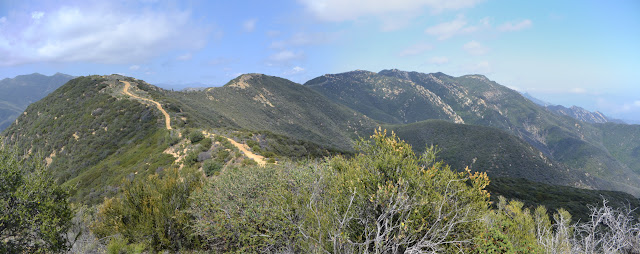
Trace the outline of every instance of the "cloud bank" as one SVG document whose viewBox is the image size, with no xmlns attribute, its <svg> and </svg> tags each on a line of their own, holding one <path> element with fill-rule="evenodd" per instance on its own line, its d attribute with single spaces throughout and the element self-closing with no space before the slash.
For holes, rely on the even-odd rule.
<svg viewBox="0 0 640 254">
<path fill-rule="evenodd" d="M 205 46 L 209 29 L 194 22 L 190 12 L 186 10 L 156 11 L 148 9 L 144 11 L 135 13 L 124 8 L 106 3 L 98 6 L 89 7 L 75 6 L 66 6 L 47 11 L 35 11 L 28 13 L 14 13 L 9 16 L 0 18 L 0 66 L 14 66 L 23 64 L 47 62 L 86 62 L 112 64 L 143 62 L 168 51 L 197 49 Z"/>
</svg>

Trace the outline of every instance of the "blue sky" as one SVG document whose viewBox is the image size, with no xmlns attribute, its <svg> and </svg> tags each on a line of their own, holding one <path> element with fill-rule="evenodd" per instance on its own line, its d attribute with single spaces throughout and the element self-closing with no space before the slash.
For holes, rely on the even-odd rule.
<svg viewBox="0 0 640 254">
<path fill-rule="evenodd" d="M 368 0 L 228 1 L 0 1 L 0 78 L 36 72 L 49 75 L 59 72 L 75 75 L 107 74 L 118 73 L 142 79 L 148 82 L 178 89 L 188 85 L 221 86 L 241 73 L 262 73 L 283 77 L 301 83 L 323 74 L 344 72 L 359 69 L 374 71 L 393 68 L 427 73 L 440 71 L 450 75 L 483 74 L 499 83 L 555 104 L 582 106 L 590 110 L 599 110 L 611 116 L 640 121 L 640 1 L 512 1 L 490 0 Z"/>
</svg>

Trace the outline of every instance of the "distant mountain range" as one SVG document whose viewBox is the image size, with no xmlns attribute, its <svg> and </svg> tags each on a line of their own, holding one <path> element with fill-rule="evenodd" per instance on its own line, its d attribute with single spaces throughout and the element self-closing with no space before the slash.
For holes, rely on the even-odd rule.
<svg viewBox="0 0 640 254">
<path fill-rule="evenodd" d="M 28 105 L 41 99 L 73 78 L 73 76 L 57 73 L 51 76 L 47 76 L 37 73 L 27 75 L 21 75 L 14 78 L 6 78 L 0 81 L 0 131 L 7 127 L 26 109 Z"/>
<path fill-rule="evenodd" d="M 517 92 L 479 75 L 451 76 L 441 73 L 408 72 L 394 69 L 379 72 L 357 71 L 319 76 L 301 85 L 282 78 L 260 74 L 244 74 L 222 86 L 193 91 L 172 91 L 159 88 L 137 79 L 116 75 L 79 77 L 68 82 L 41 100 L 30 105 L 2 134 L 4 141 L 26 151 L 43 155 L 52 171 L 65 184 L 77 186 L 75 199 L 96 202 L 114 192 L 124 178 L 141 177 L 185 161 L 184 157 L 188 152 L 168 152 L 183 148 L 188 132 L 204 130 L 231 138 L 250 147 L 257 153 L 274 158 L 304 158 L 339 153 L 348 156 L 354 153 L 354 140 L 368 136 L 378 127 L 393 131 L 421 154 L 426 146 L 435 145 L 441 148 L 440 158 L 460 171 L 468 165 L 472 170 L 487 172 L 491 178 L 522 178 L 541 183 L 593 189 L 618 190 L 640 197 L 640 125 L 584 122 L 538 105 Z M 164 117 L 149 100 L 155 100 L 168 113 L 172 129 L 165 129 Z M 130 82 L 133 93 L 143 100 L 124 95 L 122 81 Z M 516 184 L 520 181 L 502 181 Z"/>
<path fill-rule="evenodd" d="M 623 120 L 615 119 L 606 116 L 602 113 L 598 111 L 592 112 L 580 107 L 574 105 L 569 108 L 565 107 L 561 105 L 554 105 L 536 98 L 526 92 L 521 94 L 526 98 L 537 104 L 546 108 L 552 112 L 559 115 L 563 115 L 568 116 L 581 121 L 589 123 L 605 123 L 609 122 L 625 124 L 627 123 Z"/>
</svg>

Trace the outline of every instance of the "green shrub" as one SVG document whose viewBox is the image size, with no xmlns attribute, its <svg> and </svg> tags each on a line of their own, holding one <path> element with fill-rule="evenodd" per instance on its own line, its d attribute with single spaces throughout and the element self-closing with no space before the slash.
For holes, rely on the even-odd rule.
<svg viewBox="0 0 640 254">
<path fill-rule="evenodd" d="M 129 243 L 143 243 L 150 248 L 156 251 L 163 250 L 171 250 L 175 251 L 185 248 L 194 247 L 195 241 L 190 231 L 192 219 L 186 210 L 190 205 L 190 192 L 200 188 L 201 184 L 200 174 L 185 168 L 181 170 L 175 169 L 165 170 L 162 177 L 157 174 L 151 175 L 144 179 L 140 179 L 125 183 L 118 196 L 106 199 L 99 208 L 96 221 L 92 227 L 93 233 L 100 237 L 114 236 L 120 234 Z"/>
<path fill-rule="evenodd" d="M 299 191 L 313 179 L 293 180 L 297 177 L 302 175 L 298 172 L 288 174 L 280 167 L 269 166 L 264 168 L 246 167 L 234 168 L 228 168 L 218 176 L 211 179 L 202 189 L 193 194 L 194 204 L 191 211 L 195 218 L 194 233 L 202 239 L 204 248 L 214 253 L 282 253 L 286 250 L 293 253 L 305 253 L 296 247 L 301 237 L 297 232 L 297 223 L 291 219 L 300 217 L 291 212 L 298 204 L 289 196 L 295 186 Z"/>
<path fill-rule="evenodd" d="M 129 244 L 128 241 L 121 236 L 118 236 L 111 238 L 107 246 L 106 250 L 107 254 L 137 254 L 142 253 L 147 248 L 143 243 Z"/>
<path fill-rule="evenodd" d="M 258 142 L 252 139 L 250 139 L 246 141 L 247 146 L 254 148 L 252 147 L 258 147 L 258 148 L 260 147 Z"/>
<path fill-rule="evenodd" d="M 194 164 L 198 162 L 198 158 L 199 150 L 194 150 L 196 151 L 191 151 L 185 156 L 184 161 L 184 165 L 189 166 L 196 165 Z"/>
<path fill-rule="evenodd" d="M 456 173 L 441 162 L 435 162 L 436 150 L 430 149 L 420 157 L 416 156 L 410 146 L 393 135 L 386 137 L 386 131 L 376 131 L 370 140 L 362 140 L 357 144 L 360 154 L 351 158 L 335 157 L 330 160 L 330 169 L 322 171 L 324 176 L 321 182 L 326 187 L 311 195 L 309 205 L 315 216 L 309 217 L 303 229 L 309 230 L 303 233 L 321 241 L 312 246 L 323 251 L 390 253 L 388 252 L 435 253 L 469 252 L 474 248 L 472 240 L 483 231 L 483 226 L 478 219 L 486 213 L 489 195 L 484 189 L 489 182 L 485 174 L 465 172 Z M 321 236 L 334 235 L 333 239 Z M 317 225 L 316 221 L 322 221 L 321 225 Z"/>
<path fill-rule="evenodd" d="M 212 142 L 211 138 L 204 138 L 200 143 L 201 147 L 201 151 L 207 151 L 211 148 L 212 144 Z"/>
<path fill-rule="evenodd" d="M 204 136 L 202 132 L 198 131 L 194 131 L 190 133 L 188 137 L 189 137 L 190 142 L 194 144 L 204 139 Z"/>
<path fill-rule="evenodd" d="M 246 159 L 242 160 L 242 166 L 253 166 L 257 165 L 257 162 L 255 160 L 248 158 L 244 158 Z"/>
<path fill-rule="evenodd" d="M 203 163 L 203 171 L 204 171 L 206 176 L 209 177 L 217 173 L 223 168 L 223 164 L 217 161 L 212 160 L 208 160 Z"/>
<path fill-rule="evenodd" d="M 230 155 L 231 156 L 229 151 L 225 149 L 220 149 L 216 154 L 216 158 L 215 160 L 221 163 L 225 163 L 230 159 Z"/>
<path fill-rule="evenodd" d="M 15 153 L 8 152 L 0 147 L 0 211 L 0 253 L 37 253 L 60 252 L 67 250 L 69 245 L 66 235 L 70 228 L 73 214 L 68 202 L 69 190 L 56 184 L 49 172 L 37 159 L 23 159 Z"/>
</svg>

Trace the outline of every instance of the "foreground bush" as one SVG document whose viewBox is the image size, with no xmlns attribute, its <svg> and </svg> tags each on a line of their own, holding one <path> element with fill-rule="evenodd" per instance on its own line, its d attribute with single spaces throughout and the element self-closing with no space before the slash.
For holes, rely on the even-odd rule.
<svg viewBox="0 0 640 254">
<path fill-rule="evenodd" d="M 188 169 L 179 170 L 175 169 L 165 170 L 164 175 L 151 175 L 144 179 L 140 179 L 125 183 L 120 194 L 115 197 L 106 199 L 100 207 L 92 231 L 99 237 L 115 237 L 120 234 L 128 243 L 143 243 L 155 250 L 161 250 L 165 249 L 176 250 L 194 247 L 194 240 L 191 235 L 190 226 L 192 219 L 186 210 L 189 206 L 189 195 L 201 186 L 200 174 Z"/>
<path fill-rule="evenodd" d="M 0 148 L 0 212 L 0 253 L 42 253 L 61 252 L 68 249 L 69 243 L 65 235 L 71 226 L 71 221 L 73 214 L 68 204 L 69 193 L 68 189 L 58 186 L 42 164 L 34 160 L 26 160 L 13 153 Z"/>
<path fill-rule="evenodd" d="M 309 217 L 302 233 L 321 250 L 337 253 L 367 252 L 382 253 L 469 252 L 473 247 L 473 238 L 480 233 L 482 216 L 487 210 L 489 194 L 483 189 L 489 182 L 485 174 L 472 174 L 468 171 L 460 173 L 452 171 L 449 167 L 435 160 L 436 152 L 434 148 L 429 149 L 421 156 L 415 155 L 410 146 L 393 135 L 387 136 L 385 131 L 377 131 L 369 141 L 361 141 L 357 146 L 361 153 L 350 159 L 336 157 L 330 161 L 330 168 L 324 172 L 321 188 L 314 190 L 309 201 Z"/>
</svg>

